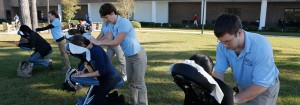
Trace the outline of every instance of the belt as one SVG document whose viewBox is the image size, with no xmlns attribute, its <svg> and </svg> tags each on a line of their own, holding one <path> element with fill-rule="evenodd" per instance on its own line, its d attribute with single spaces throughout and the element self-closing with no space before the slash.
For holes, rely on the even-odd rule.
<svg viewBox="0 0 300 105">
<path fill-rule="evenodd" d="M 65 39 L 65 37 L 63 35 L 62 37 L 56 40 L 56 42 L 59 42 Z"/>
</svg>

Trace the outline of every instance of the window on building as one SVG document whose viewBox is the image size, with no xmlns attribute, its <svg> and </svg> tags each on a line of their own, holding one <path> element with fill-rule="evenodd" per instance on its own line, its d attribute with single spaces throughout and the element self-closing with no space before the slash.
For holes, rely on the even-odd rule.
<svg viewBox="0 0 300 105">
<path fill-rule="evenodd" d="M 300 25 L 300 8 L 286 8 L 284 12 L 285 12 L 284 15 L 284 17 L 287 23 L 286 22 L 287 26 L 296 26 Z"/>
<path fill-rule="evenodd" d="M 241 17 L 241 8 L 225 8 L 225 13 L 235 14 L 236 15 L 240 17 Z"/>
<path fill-rule="evenodd" d="M 6 19 L 10 21 L 12 20 L 12 15 L 10 10 L 6 10 Z"/>
<path fill-rule="evenodd" d="M 38 10 L 37 13 L 38 16 L 37 16 L 39 20 L 43 19 L 44 18 L 43 15 L 43 11 L 42 10 Z"/>
</svg>

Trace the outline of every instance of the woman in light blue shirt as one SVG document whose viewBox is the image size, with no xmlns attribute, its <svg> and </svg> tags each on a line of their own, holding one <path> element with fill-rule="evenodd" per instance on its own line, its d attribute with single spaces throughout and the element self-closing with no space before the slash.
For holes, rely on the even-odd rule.
<svg viewBox="0 0 300 105">
<path fill-rule="evenodd" d="M 63 59 L 64 65 L 62 68 L 62 70 L 66 70 L 70 68 L 70 62 L 67 54 L 65 50 L 65 46 L 66 40 L 64 36 L 63 35 L 62 28 L 62 24 L 59 19 L 59 15 L 54 11 L 50 11 L 48 14 L 48 18 L 49 18 L 51 22 L 52 23 L 47 26 L 42 28 L 37 28 L 35 29 L 37 32 L 40 31 L 51 29 L 52 36 L 54 40 L 58 43 L 58 48 L 59 46 L 60 53 Z"/>
</svg>

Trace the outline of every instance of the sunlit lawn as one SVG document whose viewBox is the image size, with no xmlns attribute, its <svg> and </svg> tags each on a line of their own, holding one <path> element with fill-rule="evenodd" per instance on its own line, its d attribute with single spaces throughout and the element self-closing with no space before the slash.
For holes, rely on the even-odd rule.
<svg viewBox="0 0 300 105">
<path fill-rule="evenodd" d="M 49 34 L 42 34 L 52 45 L 54 49 L 54 53 L 46 58 L 52 58 L 54 61 L 54 71 L 44 67 L 36 67 L 33 71 L 33 77 L 29 78 L 24 78 L 16 77 L 17 66 L 19 61 L 28 59 L 29 53 L 14 46 L 13 42 L 18 40 L 20 36 L 14 35 L 0 35 L 0 84 L 0 105 L 36 105 L 40 104 L 47 105 L 74 105 L 78 96 L 83 96 L 87 88 L 84 89 L 76 93 L 72 92 L 62 91 L 61 87 L 64 79 L 65 71 L 59 71 L 62 65 L 57 46 Z M 148 95 L 149 105 L 157 104 L 160 105 L 181 105 L 183 102 L 184 96 L 183 92 L 176 86 L 171 77 L 167 72 L 170 64 L 182 61 L 188 58 L 193 54 L 200 53 L 208 55 L 215 60 L 215 47 L 217 43 L 217 39 L 211 34 L 204 34 L 206 35 L 196 34 L 173 33 L 165 32 L 145 32 L 137 31 L 138 37 L 142 45 L 147 52 L 148 58 L 148 65 L 145 79 L 148 90 Z M 300 45 L 299 38 L 268 37 L 273 46 L 276 64 L 280 71 L 280 79 L 281 85 L 278 102 L 279 105 L 294 105 L 300 103 L 300 70 Z M 126 100 L 129 100 L 127 85 L 126 83 L 122 88 L 118 89 L 119 92 L 125 94 Z M 234 84 L 231 72 L 229 71 L 226 76 L 226 80 L 231 87 Z M 78 61 L 75 57 L 70 57 L 73 67 L 76 67 Z M 114 59 L 114 65 L 119 68 L 116 64 L 116 59 Z M 97 36 L 97 32 L 92 34 Z"/>
</svg>

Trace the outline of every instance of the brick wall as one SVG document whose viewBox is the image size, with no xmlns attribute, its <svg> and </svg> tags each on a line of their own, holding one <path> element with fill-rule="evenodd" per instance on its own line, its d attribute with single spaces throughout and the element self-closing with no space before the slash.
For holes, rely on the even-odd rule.
<svg viewBox="0 0 300 105">
<path fill-rule="evenodd" d="M 225 13 L 225 8 L 240 8 L 241 10 L 241 20 L 243 21 L 250 22 L 254 22 L 258 19 L 260 18 L 260 13 L 261 3 L 259 2 L 239 2 L 241 3 L 235 2 L 230 2 L 232 3 L 226 2 L 221 3 L 215 2 L 207 2 L 207 12 L 206 10 L 207 15 L 206 19 L 207 23 L 212 23 L 212 21 L 215 21 L 218 16 L 224 13 Z M 193 20 L 193 17 L 196 12 L 197 16 L 200 21 L 201 11 L 201 2 L 170 2 L 169 5 L 169 22 L 172 23 L 183 23 L 183 20 Z M 286 3 L 280 2 L 268 2 L 267 9 L 266 26 L 272 26 L 277 25 L 278 19 L 284 17 L 284 9 L 287 8 L 300 8 L 300 2 L 284 2 Z"/>
</svg>

